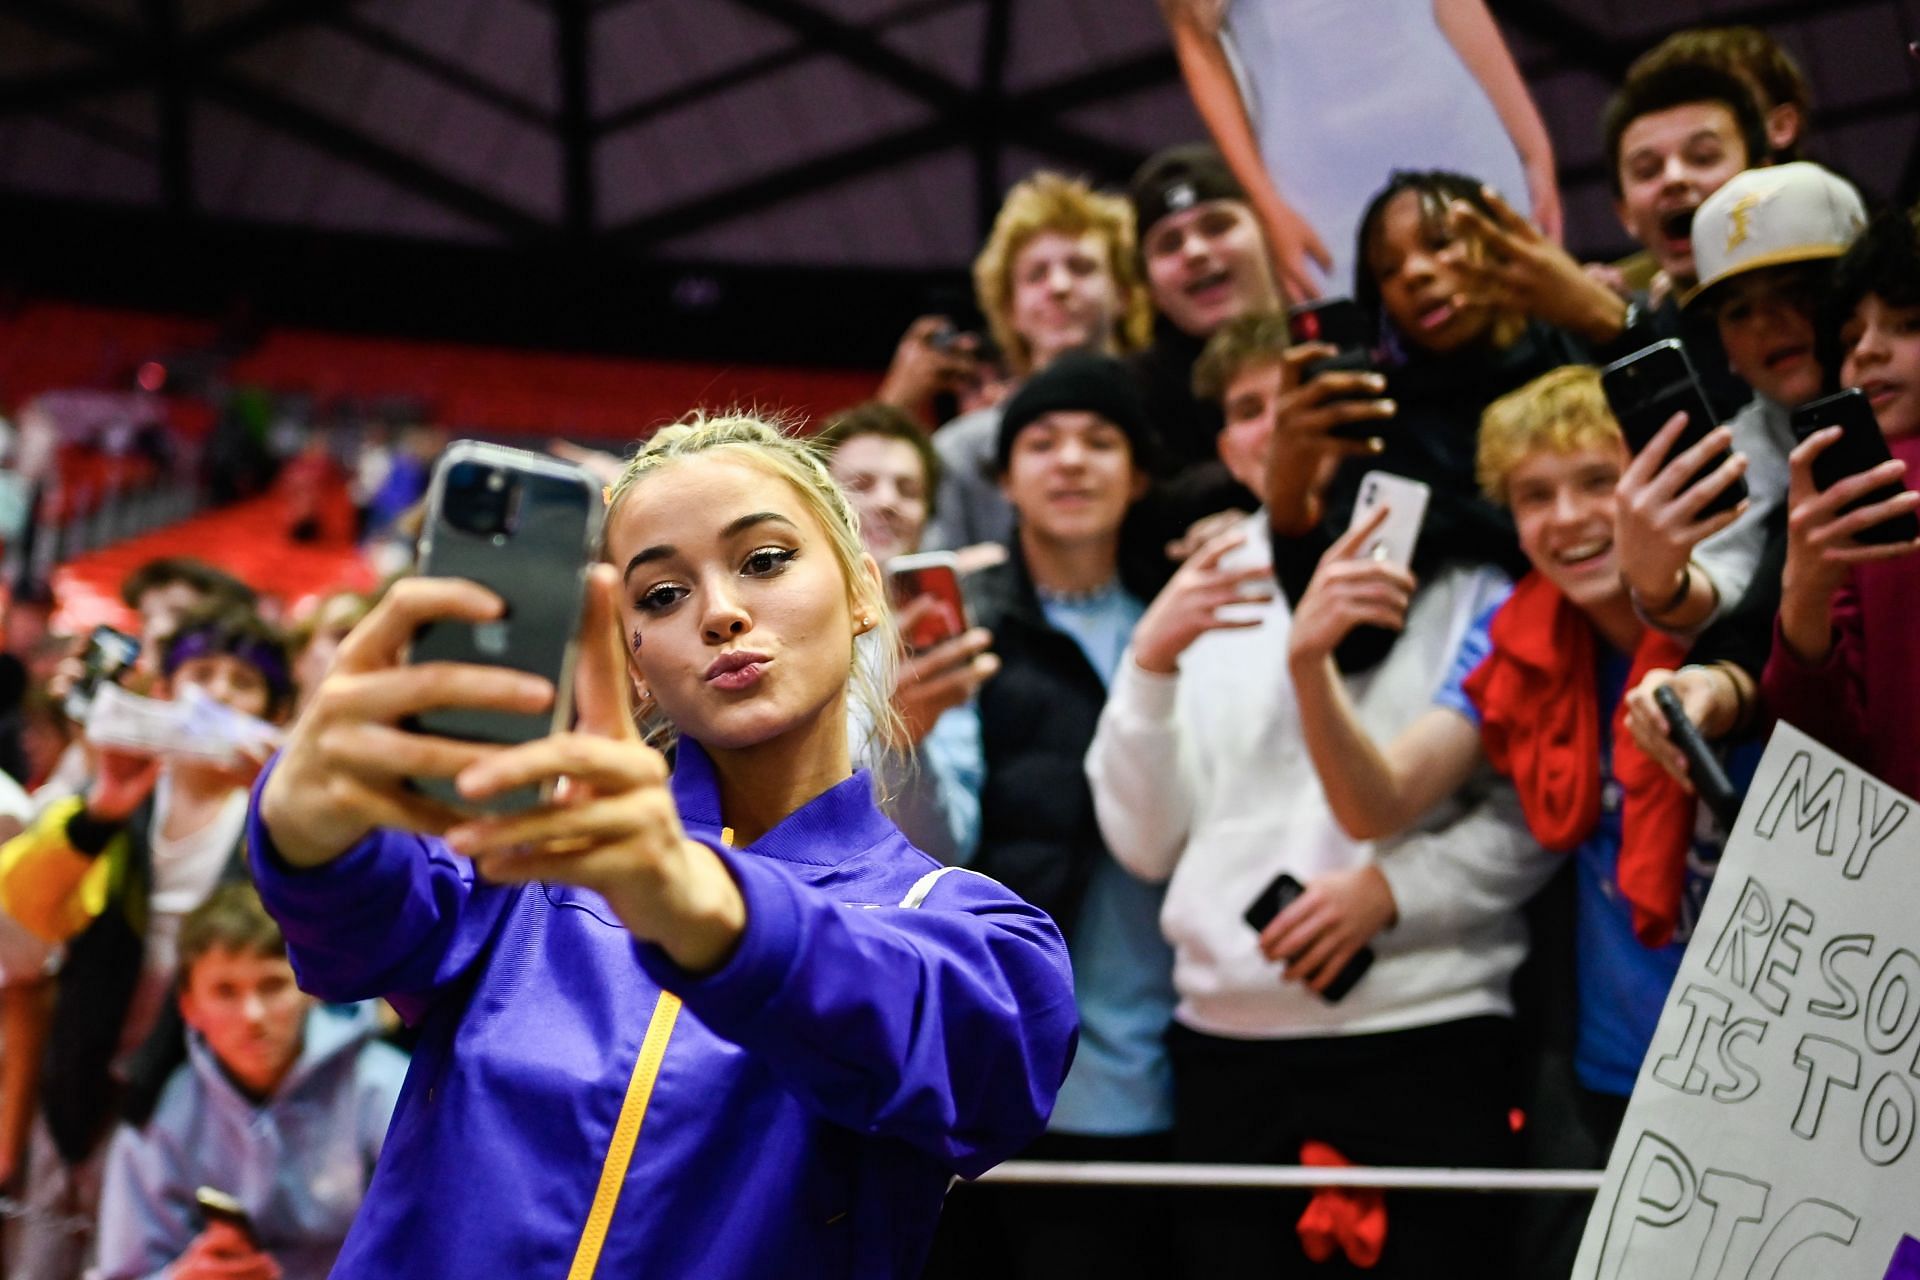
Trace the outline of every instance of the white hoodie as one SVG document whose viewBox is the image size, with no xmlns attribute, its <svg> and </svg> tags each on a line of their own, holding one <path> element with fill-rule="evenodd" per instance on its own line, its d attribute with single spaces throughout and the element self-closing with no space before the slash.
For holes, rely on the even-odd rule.
<svg viewBox="0 0 1920 1280">
<path fill-rule="evenodd" d="M 1520 907 L 1558 865 L 1529 835 L 1510 786 L 1487 772 L 1404 836 L 1381 842 L 1354 842 L 1334 822 L 1306 747 L 1287 667 L 1290 608 L 1279 593 L 1270 604 L 1232 607 L 1265 619 L 1260 627 L 1209 631 L 1183 654 L 1175 677 L 1151 675 L 1124 658 L 1086 761 L 1099 823 L 1112 855 L 1139 878 L 1170 882 L 1160 923 L 1176 952 L 1177 1021 L 1204 1034 L 1247 1039 L 1311 1037 L 1402 1029 L 1512 1011 L 1508 980 L 1527 948 Z M 1241 913 L 1277 873 L 1289 870 L 1300 882 L 1370 862 L 1377 863 L 1395 894 L 1399 921 L 1371 941 L 1377 963 L 1342 1002 L 1329 1004 L 1266 961 Z M 1491 569 L 1447 569 L 1416 592 L 1404 631 L 1378 669 L 1346 681 L 1362 724 L 1383 745 L 1430 707 L 1462 632 L 1504 589 L 1503 577 Z M 1222 561 L 1229 568 L 1271 564 L 1271 549 L 1263 511 L 1245 523 L 1246 541 Z"/>
</svg>

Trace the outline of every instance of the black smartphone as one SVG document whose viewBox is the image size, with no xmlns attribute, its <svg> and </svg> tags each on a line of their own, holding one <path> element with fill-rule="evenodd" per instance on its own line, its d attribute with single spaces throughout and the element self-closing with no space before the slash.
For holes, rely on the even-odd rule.
<svg viewBox="0 0 1920 1280">
<path fill-rule="evenodd" d="M 104 684 L 115 680 L 137 660 L 141 647 L 139 639 L 108 626 L 95 626 L 83 656 L 83 675 L 69 691 L 62 705 L 62 710 L 67 717 L 77 723 L 84 723 L 90 709 L 94 693 Z"/>
<path fill-rule="evenodd" d="M 1686 425 L 1669 455 L 1670 459 L 1697 443 L 1717 427 L 1717 419 L 1681 341 L 1670 339 L 1648 346 L 1604 368 L 1601 377 L 1604 393 L 1633 454 L 1641 453 L 1677 411 L 1687 414 Z M 1703 518 L 1731 509 L 1749 497 L 1745 477 L 1737 477 L 1700 512 Z M 1730 449 L 1714 457 L 1686 482 L 1687 488 L 1708 476 L 1730 456 Z"/>
<path fill-rule="evenodd" d="M 419 713 L 405 723 L 410 731 L 455 739 L 504 744 L 523 743 L 565 728 L 571 722 L 572 676 L 588 572 L 593 560 L 603 504 L 600 485 L 580 468 L 548 456 L 475 441 L 458 441 L 438 459 L 429 487 L 427 514 L 420 544 L 420 575 L 470 579 L 499 595 L 507 606 L 500 620 L 478 624 L 447 620 L 431 622 L 414 634 L 407 656 L 409 663 L 448 662 L 508 667 L 540 676 L 553 683 L 557 695 L 551 712 L 528 714 L 471 708 L 439 708 Z M 529 808 L 543 800 L 540 788 L 527 786 L 494 798 L 481 807 L 496 813 Z M 449 778 L 415 778 L 415 787 L 451 805 L 477 807 L 460 797 Z"/>
<path fill-rule="evenodd" d="M 1669 685 L 1663 685 L 1654 692 L 1654 700 L 1666 719 L 1672 740 L 1687 761 L 1689 776 L 1696 792 L 1724 831 L 1731 831 L 1738 814 L 1741 798 L 1696 726 L 1686 714 L 1678 696 Z"/>
<path fill-rule="evenodd" d="M 238 1198 L 213 1187 L 202 1185 L 195 1190 L 195 1201 L 206 1223 L 225 1222 L 237 1229 L 255 1249 L 259 1249 L 259 1240 L 250 1216 Z"/>
<path fill-rule="evenodd" d="M 1285 907 L 1304 892 L 1304 886 L 1291 874 L 1283 872 L 1276 876 L 1248 906 L 1242 917 L 1256 933 L 1263 932 Z M 1336 1003 L 1345 997 L 1368 971 L 1375 959 L 1371 947 L 1363 947 L 1320 994 L 1328 1003 Z"/>
<path fill-rule="evenodd" d="M 1866 393 L 1855 387 L 1811 402 L 1794 411 L 1790 419 L 1795 438 L 1801 440 L 1829 426 L 1840 426 L 1841 436 L 1813 461 L 1812 474 L 1817 488 L 1823 492 L 1847 477 L 1868 471 L 1892 458 Z M 1920 539 L 1920 517 L 1910 512 L 1891 517 L 1855 534 L 1854 542 L 1870 544 L 1887 544 Z M 1898 496 L 1907 486 L 1892 481 L 1849 503 L 1842 513 Z"/>
</svg>

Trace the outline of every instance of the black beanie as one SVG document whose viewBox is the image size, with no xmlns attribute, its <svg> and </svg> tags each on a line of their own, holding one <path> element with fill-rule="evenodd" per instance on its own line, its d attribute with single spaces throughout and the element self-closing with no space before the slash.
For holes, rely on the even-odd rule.
<svg viewBox="0 0 1920 1280">
<path fill-rule="evenodd" d="M 1150 229 L 1163 217 L 1207 201 L 1227 199 L 1245 201 L 1247 196 L 1216 147 L 1197 143 L 1168 148 L 1153 155 L 1137 170 L 1128 187 L 1128 197 L 1135 211 L 1137 235 L 1143 251 Z"/>
<path fill-rule="evenodd" d="M 1129 368 L 1118 358 L 1087 351 L 1071 351 L 1061 355 L 1029 379 L 1004 406 L 996 444 L 996 466 L 1002 474 L 1008 469 L 1013 443 L 1020 430 L 1043 415 L 1058 411 L 1090 411 L 1111 423 L 1129 439 L 1135 466 L 1150 471 L 1154 438 L 1141 394 Z"/>
</svg>

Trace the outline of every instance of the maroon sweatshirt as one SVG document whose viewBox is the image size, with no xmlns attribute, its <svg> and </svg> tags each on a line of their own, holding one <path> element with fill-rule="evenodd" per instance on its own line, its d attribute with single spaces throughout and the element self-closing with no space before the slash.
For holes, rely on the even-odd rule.
<svg viewBox="0 0 1920 1280">
<path fill-rule="evenodd" d="M 1774 642 L 1762 681 L 1762 695 L 1771 714 L 1789 722 L 1908 795 L 1920 794 L 1920 554 L 1855 566 L 1834 597 L 1832 608 L 1833 644 L 1824 662 L 1810 665 L 1796 656 L 1784 641 L 1776 618 Z M 1908 484 L 1920 486 L 1920 436 L 1888 442 L 1894 456 L 1909 463 Z"/>
</svg>

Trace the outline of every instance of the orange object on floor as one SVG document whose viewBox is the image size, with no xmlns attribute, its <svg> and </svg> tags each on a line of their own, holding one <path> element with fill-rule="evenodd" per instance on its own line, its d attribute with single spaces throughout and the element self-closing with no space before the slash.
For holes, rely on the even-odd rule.
<svg viewBox="0 0 1920 1280">
<path fill-rule="evenodd" d="M 1305 1253 L 1314 1263 L 1329 1261 L 1338 1249 L 1351 1264 L 1364 1269 L 1376 1266 L 1382 1254 L 1387 1232 L 1387 1217 L 1383 1192 L 1368 1189 L 1322 1188 L 1316 1192 L 1295 1227 Z M 1311 1140 L 1302 1145 L 1301 1164 L 1310 1167 L 1350 1167 L 1354 1164 L 1327 1143 Z"/>
</svg>

